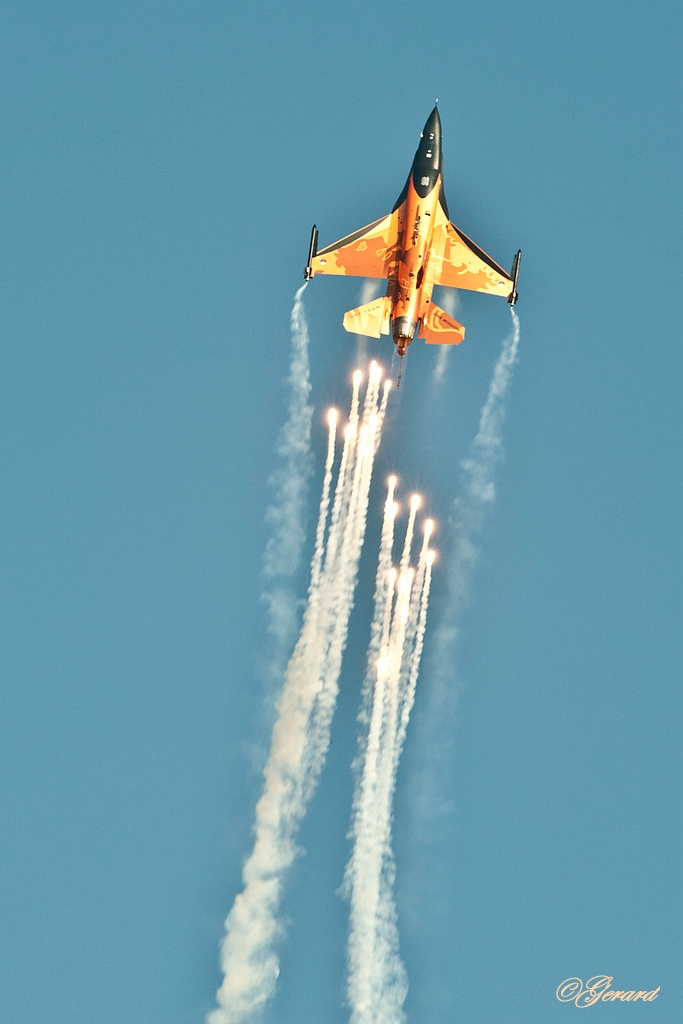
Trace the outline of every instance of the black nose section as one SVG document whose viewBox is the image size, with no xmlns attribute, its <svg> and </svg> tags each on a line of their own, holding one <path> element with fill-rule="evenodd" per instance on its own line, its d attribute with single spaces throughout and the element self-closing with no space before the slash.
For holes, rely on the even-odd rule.
<svg viewBox="0 0 683 1024">
<path fill-rule="evenodd" d="M 422 134 L 422 138 L 434 142 L 440 150 L 441 143 L 441 123 L 437 105 L 435 106 L 425 124 Z"/>
<path fill-rule="evenodd" d="M 436 105 L 425 124 L 414 160 L 412 171 L 413 184 L 418 195 L 422 198 L 426 198 L 433 189 L 441 169 L 441 122 Z"/>
</svg>

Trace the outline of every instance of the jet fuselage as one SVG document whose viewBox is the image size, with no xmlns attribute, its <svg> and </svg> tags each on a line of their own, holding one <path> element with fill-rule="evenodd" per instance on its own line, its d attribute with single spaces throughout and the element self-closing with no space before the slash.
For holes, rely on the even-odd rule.
<svg viewBox="0 0 683 1024">
<path fill-rule="evenodd" d="M 441 126 L 438 111 L 435 107 L 424 128 L 407 183 L 396 205 L 406 203 L 399 220 L 400 242 L 396 281 L 389 281 L 389 292 L 393 301 L 392 309 L 393 335 L 399 354 L 403 355 L 414 336 L 419 322 L 431 298 L 432 283 L 425 280 L 427 261 L 431 247 L 440 192 L 442 160 L 441 153 Z"/>
<path fill-rule="evenodd" d="M 345 313 L 343 327 L 351 333 L 376 338 L 391 334 L 401 357 L 416 335 L 429 344 L 460 344 L 465 335 L 465 328 L 431 301 L 434 286 L 471 290 L 505 297 L 512 306 L 517 300 L 517 284 L 521 251 L 516 254 L 509 274 L 450 220 L 443 187 L 441 124 L 436 106 L 425 124 L 406 184 L 390 213 L 318 251 L 318 230 L 313 226 L 304 278 L 309 281 L 316 273 L 383 279 L 387 281 L 386 294 Z"/>
</svg>

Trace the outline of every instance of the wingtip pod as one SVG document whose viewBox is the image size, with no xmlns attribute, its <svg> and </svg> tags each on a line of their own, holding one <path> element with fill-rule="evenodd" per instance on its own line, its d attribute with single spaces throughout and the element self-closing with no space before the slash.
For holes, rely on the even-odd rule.
<svg viewBox="0 0 683 1024">
<path fill-rule="evenodd" d="M 511 306 L 515 305 L 518 299 L 517 285 L 522 252 L 520 248 L 513 258 L 513 263 L 510 276 L 513 282 L 511 291 L 507 301 Z"/>
<path fill-rule="evenodd" d="M 316 225 L 313 225 L 310 242 L 307 265 L 304 269 L 304 279 L 307 281 L 311 280 L 314 275 L 314 272 L 312 268 L 312 259 L 317 255 L 318 232 Z"/>
</svg>

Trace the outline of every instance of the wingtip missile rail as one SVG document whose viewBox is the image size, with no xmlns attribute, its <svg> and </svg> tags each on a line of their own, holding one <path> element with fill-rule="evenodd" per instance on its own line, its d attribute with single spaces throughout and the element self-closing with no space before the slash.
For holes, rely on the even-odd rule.
<svg viewBox="0 0 683 1024">
<path fill-rule="evenodd" d="M 517 285 L 522 252 L 520 248 L 514 257 L 510 276 L 512 280 L 512 288 L 509 296 L 507 300 L 511 306 L 515 305 L 518 299 Z"/>
<path fill-rule="evenodd" d="M 311 280 L 314 274 L 312 267 L 312 259 L 317 255 L 318 232 L 316 225 L 313 225 L 310 242 L 308 258 L 306 267 L 304 269 L 304 277 L 305 281 Z"/>
</svg>

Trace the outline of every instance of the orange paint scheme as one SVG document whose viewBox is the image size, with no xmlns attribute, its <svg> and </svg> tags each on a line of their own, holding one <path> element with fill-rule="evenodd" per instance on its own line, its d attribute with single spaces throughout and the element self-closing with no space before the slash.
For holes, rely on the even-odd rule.
<svg viewBox="0 0 683 1024">
<path fill-rule="evenodd" d="M 404 317 L 415 322 L 424 319 L 433 289 L 433 276 L 427 273 L 432 250 L 432 243 L 439 204 L 439 180 L 426 199 L 420 199 L 411 179 L 408 184 L 408 194 L 401 208 L 403 215 L 399 220 L 402 230 L 397 272 L 395 281 L 389 281 L 393 302 L 392 318 Z"/>
<path fill-rule="evenodd" d="M 316 253 L 317 232 L 314 227 L 309 264 L 304 273 L 308 280 L 316 274 L 347 275 L 386 279 L 395 342 L 402 356 L 416 334 L 431 344 L 454 344 L 463 340 L 465 329 L 430 301 L 435 284 L 503 296 L 513 305 L 517 298 L 516 283 L 521 253 L 516 255 L 511 274 L 507 273 L 450 221 L 443 191 L 441 159 L 441 125 L 436 106 L 425 126 L 406 185 L 392 213 Z M 344 326 L 355 333 L 366 325 L 375 337 L 388 332 L 387 306 L 376 307 L 374 302 L 344 315 Z"/>
<path fill-rule="evenodd" d="M 398 253 L 398 210 L 387 216 L 322 250 L 311 260 L 312 273 L 357 276 L 372 278 L 387 278 L 391 276 Z"/>
</svg>

